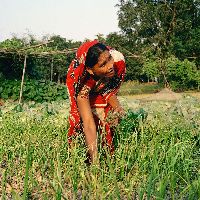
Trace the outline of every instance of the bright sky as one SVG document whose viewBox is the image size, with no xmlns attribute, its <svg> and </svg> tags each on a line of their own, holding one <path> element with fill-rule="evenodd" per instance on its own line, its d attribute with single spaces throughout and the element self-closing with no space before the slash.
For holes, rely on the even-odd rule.
<svg viewBox="0 0 200 200">
<path fill-rule="evenodd" d="M 60 35 L 67 39 L 72 39 L 75 41 L 79 40 L 81 41 L 87 38 L 90 39 L 94 39 L 96 34 L 100 33 L 106 35 L 112 32 L 119 32 L 117 14 L 118 8 L 114 6 L 118 3 L 118 0 L 0 0 L 0 42 L 8 38 L 11 38 L 13 33 L 14 34 L 19 37 L 26 36 L 29 32 L 38 38 L 45 35 Z"/>
</svg>

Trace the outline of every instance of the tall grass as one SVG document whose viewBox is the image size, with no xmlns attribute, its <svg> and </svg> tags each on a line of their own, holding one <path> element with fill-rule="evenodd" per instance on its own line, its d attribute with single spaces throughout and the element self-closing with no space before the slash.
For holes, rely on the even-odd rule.
<svg viewBox="0 0 200 200">
<path fill-rule="evenodd" d="M 68 127 L 67 117 L 56 112 L 49 113 L 41 111 L 41 115 L 24 112 L 9 111 L 2 115 L 0 127 L 0 162 L 1 184 L 0 193 L 3 199 L 13 198 L 14 199 L 142 199 L 189 199 L 194 200 L 199 198 L 200 194 L 200 176 L 199 143 L 200 139 L 198 121 L 194 116 L 193 123 L 177 111 L 177 105 L 173 104 L 168 110 L 158 111 L 146 105 L 149 115 L 146 121 L 140 120 L 136 129 L 131 124 L 131 118 L 124 121 L 116 130 L 117 139 L 118 139 L 114 155 L 110 156 L 106 149 L 99 148 L 99 165 L 93 165 L 89 166 L 85 163 L 86 157 L 86 152 L 83 135 L 74 140 L 72 147 L 68 146 L 66 135 Z"/>
</svg>

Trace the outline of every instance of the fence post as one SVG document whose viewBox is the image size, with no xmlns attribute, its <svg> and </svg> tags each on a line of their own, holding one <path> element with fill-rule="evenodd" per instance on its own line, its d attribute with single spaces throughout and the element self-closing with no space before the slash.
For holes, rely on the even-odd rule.
<svg viewBox="0 0 200 200">
<path fill-rule="evenodd" d="M 26 67 L 26 63 L 27 55 L 25 55 L 24 62 L 23 72 L 22 76 L 21 87 L 20 91 L 19 104 L 21 104 L 21 102 L 23 90 L 24 79 Z"/>
</svg>

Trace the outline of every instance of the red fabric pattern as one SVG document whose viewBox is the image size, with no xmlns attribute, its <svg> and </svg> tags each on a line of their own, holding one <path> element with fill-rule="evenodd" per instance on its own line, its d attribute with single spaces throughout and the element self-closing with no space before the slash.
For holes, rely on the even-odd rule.
<svg viewBox="0 0 200 200">
<path fill-rule="evenodd" d="M 98 43 L 95 39 L 94 41 L 90 41 L 85 43 L 79 47 L 76 54 L 76 58 L 71 63 L 68 70 L 66 83 L 68 91 L 70 102 L 71 110 L 70 108 L 69 121 L 70 125 L 68 133 L 68 138 L 69 144 L 72 140 L 72 136 L 75 136 L 82 128 L 81 119 L 78 111 L 76 99 L 79 92 L 82 87 L 85 86 L 89 87 L 91 90 L 89 97 L 91 108 L 104 108 L 104 114 L 105 112 L 104 122 L 101 121 L 97 115 L 93 113 L 94 118 L 96 125 L 96 127 L 100 126 L 104 126 L 104 130 L 106 131 L 105 140 L 107 145 L 110 147 L 111 151 L 113 151 L 113 147 L 112 142 L 113 139 L 112 132 L 109 125 L 106 121 L 107 114 L 111 108 L 107 102 L 112 95 L 116 94 L 120 86 L 120 85 L 124 78 L 125 70 L 125 64 L 124 60 L 120 60 L 114 63 L 114 68 L 116 72 L 116 76 L 112 80 L 113 84 L 104 85 L 100 84 L 96 89 L 103 92 L 100 93 L 93 91 L 94 87 L 98 85 L 98 82 L 94 80 L 92 76 L 89 77 L 85 68 L 85 61 L 87 53 L 89 48 Z"/>
</svg>

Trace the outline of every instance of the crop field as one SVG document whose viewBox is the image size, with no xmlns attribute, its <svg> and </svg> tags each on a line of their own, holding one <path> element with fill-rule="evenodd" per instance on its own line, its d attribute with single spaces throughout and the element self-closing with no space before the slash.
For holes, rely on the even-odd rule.
<svg viewBox="0 0 200 200">
<path fill-rule="evenodd" d="M 99 165 L 89 165 L 85 163 L 86 157 L 86 150 L 82 134 L 74 140 L 73 145 L 69 148 L 66 135 L 68 128 L 68 122 L 67 118 L 69 109 L 69 101 L 58 101 L 51 103 L 38 103 L 32 102 L 24 103 L 21 107 L 14 102 L 6 101 L 0 108 L 0 195 L 2 199 L 111 199 L 134 199 L 138 200 L 147 199 L 157 199 L 161 200 L 170 199 L 186 199 L 197 200 L 200 196 L 200 100 L 196 97 L 188 94 L 181 97 L 174 101 L 163 101 L 153 100 L 145 101 L 121 96 L 120 100 L 127 113 L 119 125 L 115 130 L 115 150 L 114 155 L 110 156 L 108 152 L 99 145 Z"/>
</svg>

